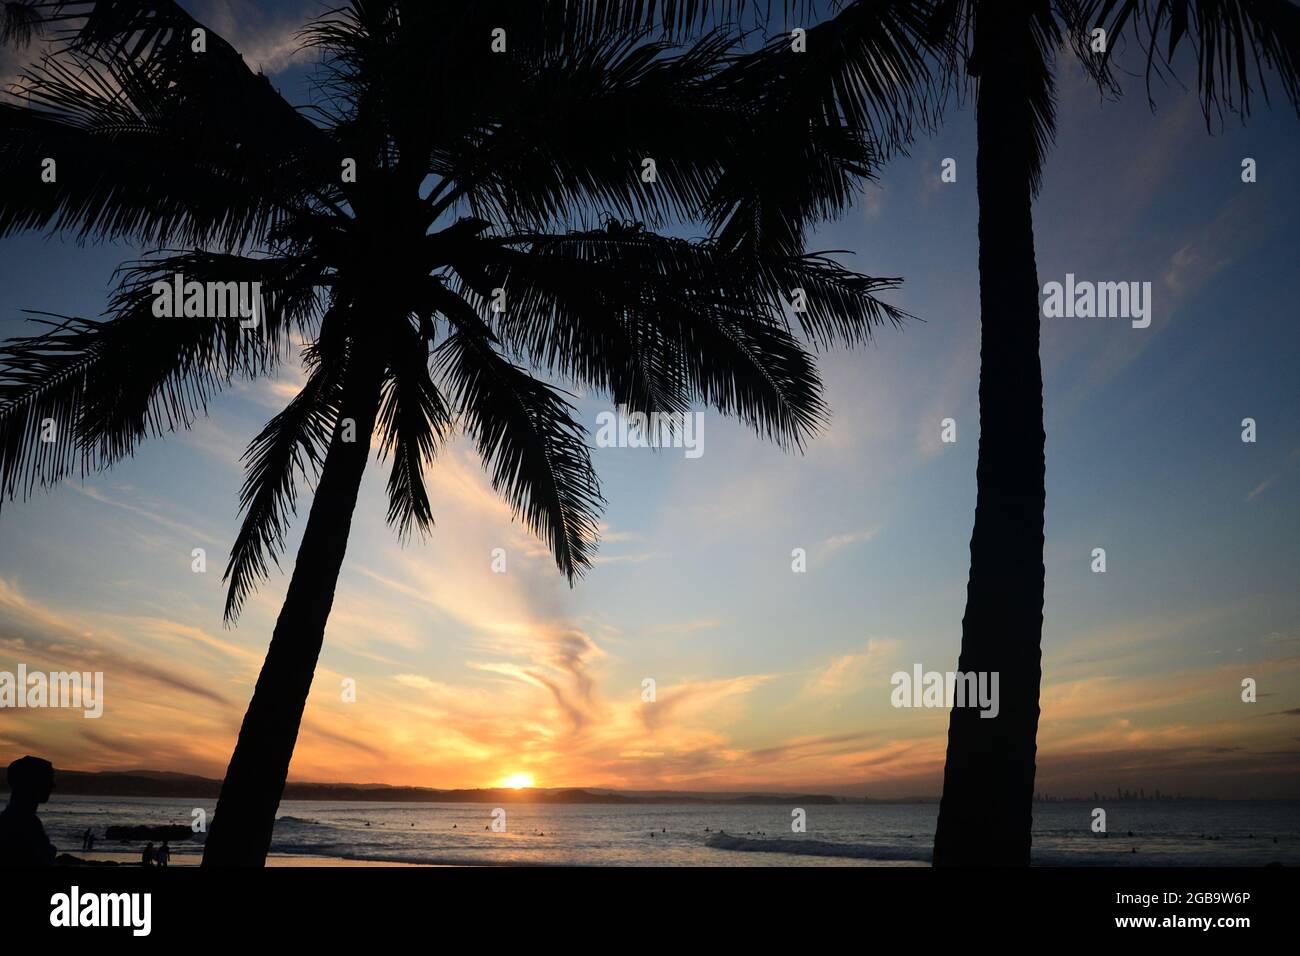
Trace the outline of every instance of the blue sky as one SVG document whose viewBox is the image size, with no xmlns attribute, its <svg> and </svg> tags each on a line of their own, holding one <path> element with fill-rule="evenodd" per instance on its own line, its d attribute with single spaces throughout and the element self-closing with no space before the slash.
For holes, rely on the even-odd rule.
<svg viewBox="0 0 1300 956">
<path fill-rule="evenodd" d="M 803 455 L 788 455 L 706 411 L 703 455 L 601 447 L 592 452 L 609 505 L 598 566 L 573 590 L 488 488 L 467 445 L 453 445 L 436 466 L 431 488 L 437 531 L 402 548 L 384 522 L 383 469 L 367 477 L 292 776 L 302 778 L 479 787 L 522 772 L 544 785 L 823 790 L 880 796 L 938 792 L 948 714 L 890 707 L 891 672 L 955 669 L 974 511 L 979 334 L 974 131 L 969 102 L 888 166 L 848 216 L 817 231 L 812 248 L 853 250 L 843 263 L 864 273 L 905 278 L 893 300 L 925 320 L 822 360 L 834 421 Z M 1034 214 L 1040 284 L 1066 278 L 1153 283 L 1153 324 L 1141 330 L 1120 319 L 1043 319 L 1048 493 L 1040 789 L 1059 794 L 1143 787 L 1226 796 L 1297 796 L 1300 676 L 1297 593 L 1300 463 L 1297 308 L 1300 152 L 1296 116 L 1285 105 L 1209 136 L 1193 94 L 1158 86 L 1153 114 L 1137 76 L 1120 102 L 1101 102 L 1068 54 L 1062 61 L 1059 132 Z M 238 525 L 239 451 L 293 393 L 294 369 L 274 381 L 236 384 L 192 433 L 153 443 L 112 471 L 0 509 L 0 668 L 104 669 L 109 695 L 100 721 L 53 711 L 4 716 L 0 744 L 80 768 L 146 767 L 222 773 L 288 579 L 273 573 L 233 631 L 222 628 L 220 572 Z M 23 333 L 23 307 L 94 316 L 103 310 L 114 267 L 136 251 L 23 235 L 0 246 L 0 336 Z M 285 54 L 295 3 L 258 14 L 249 4 L 186 4 L 262 64 L 293 101 L 304 74 Z M 577 402 L 589 430 L 608 403 L 586 396 Z M 1259 703 L 1240 702 L 1242 678 L 1259 681 Z M 207 549 L 208 573 L 191 573 L 191 548 Z M 492 548 L 507 549 L 508 573 L 491 573 Z M 939 442 L 941 419 L 957 421 L 957 443 Z M 1257 159 L 1258 182 L 1241 182 L 1242 158 Z M 794 547 L 807 549 L 808 573 L 791 573 Z M 357 679 L 357 703 L 340 701 L 340 681 Z M 1242 418 L 1258 421 L 1258 442 L 1241 442 Z M 957 182 L 939 181 L 944 157 L 957 159 Z M 1094 547 L 1106 548 L 1107 573 L 1090 572 Z M 647 676 L 659 687 L 650 710 L 639 695 Z"/>
</svg>

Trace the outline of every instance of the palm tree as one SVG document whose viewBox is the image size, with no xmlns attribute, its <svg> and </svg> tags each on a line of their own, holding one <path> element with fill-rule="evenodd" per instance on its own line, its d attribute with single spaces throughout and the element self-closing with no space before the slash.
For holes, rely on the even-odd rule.
<svg viewBox="0 0 1300 956">
<path fill-rule="evenodd" d="M 1132 31 L 1146 56 L 1146 77 L 1170 70 L 1182 43 L 1191 43 L 1207 123 L 1227 110 L 1248 116 L 1253 82 L 1267 96 L 1265 68 L 1275 70 L 1292 105 L 1300 103 L 1300 12 L 1291 0 L 857 0 L 835 5 L 836 15 L 808 32 L 810 55 L 821 54 L 824 70 L 811 74 L 811 82 L 850 107 L 856 94 L 881 102 L 879 84 L 914 69 L 917 55 L 934 55 L 950 89 L 975 84 L 981 337 L 980 418 L 976 509 L 958 670 L 1000 673 L 1000 717 L 982 720 L 974 708 L 954 708 L 951 714 L 944 784 L 934 851 L 934 864 L 1025 865 L 1029 862 L 1040 684 L 1044 587 L 1045 443 L 1042 370 L 1039 355 L 1039 289 L 1034 250 L 1032 207 L 1055 128 L 1054 57 L 1068 41 L 1103 91 L 1119 92 L 1109 66 L 1118 37 Z M 661 5 L 645 0 L 623 15 L 631 22 L 658 15 L 679 30 L 754 7 L 746 0 L 687 0 Z M 931 99 L 895 102 L 928 127 L 934 118 Z M 786 17 L 814 17 L 819 7 L 813 0 L 785 0 Z M 1094 54 L 1092 29 L 1106 29 L 1105 51 Z M 896 58 L 882 59 L 881 42 Z"/>
<path fill-rule="evenodd" d="M 951 1 L 937 9 L 935 26 L 946 38 L 954 75 L 964 54 L 966 72 L 976 78 L 977 176 L 981 336 L 976 513 L 971 542 L 971 564 L 958 670 L 999 673 L 1000 711 L 998 719 L 983 720 L 975 708 L 954 707 L 950 719 L 949 742 L 934 854 L 934 865 L 1028 863 L 1038 718 L 1044 587 L 1045 442 L 1037 285 L 1031 207 L 1054 122 L 1051 52 L 1062 40 L 1049 3 Z"/>
<path fill-rule="evenodd" d="M 433 527 L 423 474 L 458 427 L 475 445 L 494 487 L 547 546 L 571 584 L 590 564 L 602 500 L 575 411 L 551 378 L 650 414 L 707 405 L 787 448 L 801 448 L 824 421 L 823 392 L 810 348 L 853 344 L 907 315 L 876 297 L 898 281 L 859 275 L 804 247 L 809 225 L 847 208 L 878 156 L 864 128 L 829 113 L 810 122 L 797 107 L 788 56 L 738 47 L 735 33 L 711 32 L 690 45 L 590 21 L 586 6 L 567 2 L 358 0 L 313 22 L 302 42 L 319 56 L 315 104 L 294 109 L 223 40 L 169 0 L 56 4 L 72 25 L 60 46 L 24 76 L 12 101 L 0 103 L 0 236 L 35 228 L 87 240 L 126 240 L 157 251 L 124 266 L 104 319 L 46 315 L 47 331 L 0 345 L 0 499 L 113 465 L 147 438 L 189 426 L 230 380 L 273 372 L 302 337 L 307 384 L 247 447 L 242 526 L 226 566 L 228 623 L 282 551 L 300 480 L 315 476 L 314 495 L 282 609 L 229 765 L 206 846 L 204 864 L 263 864 L 325 630 L 372 441 L 390 462 L 387 519 L 403 537 Z M 259 282 L 264 305 L 252 330 L 233 316 L 156 317 L 157 296 L 178 276 L 202 283 Z M 37 184 L 43 158 L 57 158 L 57 182 Z M 796 288 L 805 291 L 803 312 L 784 306 Z M 705 231 L 692 241 L 668 232 Z"/>
<path fill-rule="evenodd" d="M 980 420 L 976 513 L 959 670 L 1000 672 L 1001 716 L 987 721 L 974 708 L 953 708 L 934 856 L 935 865 L 1025 865 L 1029 863 L 1039 701 L 1044 584 L 1045 441 L 1039 335 L 1038 281 L 1034 253 L 1032 205 L 1055 126 L 1054 56 L 1068 39 L 1085 67 L 1104 90 L 1118 92 L 1109 64 L 1118 37 L 1131 26 L 1147 56 L 1147 71 L 1169 69 L 1182 41 L 1191 39 L 1205 116 L 1225 107 L 1249 115 L 1252 74 L 1265 86 L 1263 67 L 1276 68 L 1292 104 L 1300 103 L 1300 10 L 1285 0 L 945 0 L 936 11 L 936 26 L 946 34 L 954 72 L 962 66 L 976 80 L 977 173 L 981 323 Z M 1106 30 L 1105 52 L 1093 52 L 1093 28 Z"/>
<path fill-rule="evenodd" d="M 1038 297 L 1031 210 L 1054 120 L 1051 55 L 1063 40 L 1057 9 L 1050 0 L 879 0 L 857 0 L 809 33 L 809 51 L 825 46 L 825 71 L 814 78 L 846 101 L 873 92 L 880 60 L 859 44 L 862 37 L 877 37 L 881 30 L 913 40 L 897 46 L 901 62 L 915 70 L 918 57 L 936 57 L 949 84 L 960 85 L 967 74 L 977 78 L 977 173 L 981 328 L 980 427 L 976 513 L 959 670 L 1000 672 L 1000 716 L 993 720 L 979 719 L 976 708 L 953 708 L 934 860 L 937 865 L 1028 863 L 1038 710 L 1044 581 L 1043 528 L 1045 505 L 1042 375 L 1039 357 Z M 717 6 L 687 2 L 670 10 L 688 23 L 717 14 Z M 817 5 L 810 0 L 788 0 L 786 14 L 813 16 Z M 932 101 L 920 98 L 916 117 L 927 127 L 933 120 Z M 746 0 L 723 0 L 726 13 L 745 8 Z M 646 2 L 641 13 L 653 16 L 655 4 Z"/>
</svg>

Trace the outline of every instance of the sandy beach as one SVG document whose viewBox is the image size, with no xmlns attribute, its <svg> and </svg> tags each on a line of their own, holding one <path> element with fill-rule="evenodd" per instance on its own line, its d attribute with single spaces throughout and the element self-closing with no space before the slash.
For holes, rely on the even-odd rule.
<svg viewBox="0 0 1300 956">
<path fill-rule="evenodd" d="M 408 863 L 356 860 L 335 857 L 296 855 L 272 854 L 267 857 L 266 866 L 278 868 L 285 867 L 401 867 L 421 865 Z M 129 851 L 108 851 L 77 852 L 71 853 L 80 859 L 100 863 L 117 863 L 121 865 L 139 865 L 140 851 L 136 849 Z M 198 853 L 184 853 L 172 852 L 169 867 L 198 867 L 203 857 Z"/>
</svg>

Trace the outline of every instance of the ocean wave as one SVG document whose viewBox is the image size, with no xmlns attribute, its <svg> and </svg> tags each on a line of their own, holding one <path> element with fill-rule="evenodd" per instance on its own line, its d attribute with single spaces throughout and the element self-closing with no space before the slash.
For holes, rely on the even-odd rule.
<svg viewBox="0 0 1300 956">
<path fill-rule="evenodd" d="M 439 855 L 416 849 L 390 848 L 372 850 L 360 849 L 353 845 L 337 843 L 313 844 L 272 843 L 271 854 L 291 857 L 336 859 L 379 864 L 404 864 L 426 866 L 480 866 L 484 867 L 549 866 L 568 865 L 554 861 L 535 861 L 499 860 L 463 853 L 454 853 Z"/>
<path fill-rule="evenodd" d="M 907 847 L 892 845 L 851 844 L 812 840 L 775 838 L 769 839 L 755 839 L 716 833 L 705 840 L 705 845 L 713 849 L 747 852 L 780 853 L 799 855 L 877 860 L 884 862 L 931 862 L 931 850 L 927 847 Z"/>
<path fill-rule="evenodd" d="M 498 860 L 460 856 L 433 856 L 417 853 L 408 855 L 392 854 L 339 853 L 340 858 L 362 862 L 416 865 L 420 866 L 531 867 L 564 866 L 571 865 L 555 861 L 534 861 Z"/>
</svg>

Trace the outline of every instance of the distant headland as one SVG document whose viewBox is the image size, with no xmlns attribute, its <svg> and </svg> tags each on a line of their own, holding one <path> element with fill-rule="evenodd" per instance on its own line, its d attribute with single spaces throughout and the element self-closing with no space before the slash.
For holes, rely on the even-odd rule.
<svg viewBox="0 0 1300 956">
<path fill-rule="evenodd" d="M 446 789 L 366 783 L 335 783 L 288 781 L 283 794 L 284 800 L 407 803 L 494 803 L 641 805 L 804 805 L 865 804 L 890 805 L 938 804 L 938 795 L 920 795 L 889 798 L 821 794 L 795 791 L 721 791 L 621 790 L 602 787 Z M 58 769 L 56 795 L 217 799 L 222 781 L 193 774 L 143 769 L 120 771 L 83 771 Z M 1218 798 L 1118 789 L 1112 794 L 1063 796 L 1035 793 L 1034 802 L 1116 802 L 1169 801 L 1218 802 Z M 0 773 L 0 795 L 8 792 Z"/>
<path fill-rule="evenodd" d="M 862 801 L 820 794 L 727 792 L 723 793 L 660 791 L 618 791 L 601 788 L 517 788 L 443 789 L 372 784 L 293 782 L 287 782 L 282 798 L 287 800 L 461 803 L 612 804 L 783 804 L 792 803 L 819 805 Z M 56 795 L 142 797 L 217 798 L 222 781 L 191 774 L 152 770 L 96 771 L 58 770 Z M 0 778 L 0 793 L 5 792 Z"/>
</svg>

